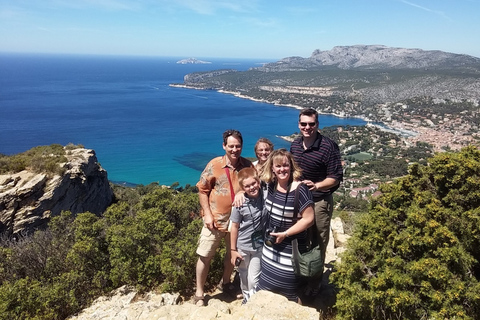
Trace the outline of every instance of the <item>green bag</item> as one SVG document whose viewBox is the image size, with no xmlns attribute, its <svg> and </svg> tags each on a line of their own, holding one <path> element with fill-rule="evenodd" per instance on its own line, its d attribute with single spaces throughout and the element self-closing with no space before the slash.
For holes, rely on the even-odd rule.
<svg viewBox="0 0 480 320">
<path fill-rule="evenodd" d="M 308 240 L 308 245 L 311 249 L 304 253 L 299 252 L 297 239 L 292 240 L 292 255 L 291 259 L 294 272 L 297 276 L 302 277 L 312 277 L 323 270 L 324 264 L 322 257 L 322 252 L 318 241 L 314 240 L 315 237 L 313 236 L 314 232 L 310 226 L 307 230 Z M 298 186 L 295 192 L 294 205 L 294 218 L 297 219 L 298 211 L 299 210 L 298 205 Z"/>
<path fill-rule="evenodd" d="M 323 270 L 323 261 L 320 247 L 321 246 L 317 245 L 310 250 L 304 253 L 300 253 L 298 249 L 298 242 L 295 238 L 292 242 L 292 257 L 291 259 L 294 272 L 297 276 L 304 277 L 312 277 L 318 273 Z"/>
</svg>

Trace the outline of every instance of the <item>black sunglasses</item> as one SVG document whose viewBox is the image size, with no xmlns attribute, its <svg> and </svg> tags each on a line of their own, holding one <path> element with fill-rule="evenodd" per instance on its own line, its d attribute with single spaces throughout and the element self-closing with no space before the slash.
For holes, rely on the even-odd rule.
<svg viewBox="0 0 480 320">
<path fill-rule="evenodd" d="M 299 122 L 300 124 L 300 126 L 305 127 L 308 125 L 311 127 L 314 127 L 316 124 L 316 122 Z"/>
</svg>

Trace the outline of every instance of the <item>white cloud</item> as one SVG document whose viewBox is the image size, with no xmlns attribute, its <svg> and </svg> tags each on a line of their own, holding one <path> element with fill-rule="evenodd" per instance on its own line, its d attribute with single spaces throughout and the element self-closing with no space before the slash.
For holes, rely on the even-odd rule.
<svg viewBox="0 0 480 320">
<path fill-rule="evenodd" d="M 434 10 L 417 4 L 405 0 L 401 0 L 401 2 L 408 5 L 425 11 L 436 14 L 445 18 L 449 20 L 453 20 L 451 18 L 446 15 L 443 11 Z"/>
<path fill-rule="evenodd" d="M 189 9 L 199 14 L 206 15 L 212 15 L 224 10 L 235 12 L 240 12 L 244 13 L 253 12 L 257 11 L 257 0 L 193 0 L 181 0 L 169 1 L 165 1 L 171 5 L 174 4 Z"/>
</svg>

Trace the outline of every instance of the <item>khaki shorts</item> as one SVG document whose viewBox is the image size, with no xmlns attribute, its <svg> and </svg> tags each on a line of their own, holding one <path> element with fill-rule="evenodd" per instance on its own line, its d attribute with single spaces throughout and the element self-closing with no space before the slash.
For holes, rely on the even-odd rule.
<svg viewBox="0 0 480 320">
<path fill-rule="evenodd" d="M 199 255 L 203 257 L 212 257 L 215 255 L 216 251 L 220 244 L 222 239 L 226 238 L 225 239 L 227 247 L 229 250 L 230 240 L 230 233 L 226 232 L 218 231 L 216 228 L 212 231 L 207 228 L 203 225 L 201 232 L 200 237 L 198 241 L 198 246 L 196 252 Z"/>
</svg>

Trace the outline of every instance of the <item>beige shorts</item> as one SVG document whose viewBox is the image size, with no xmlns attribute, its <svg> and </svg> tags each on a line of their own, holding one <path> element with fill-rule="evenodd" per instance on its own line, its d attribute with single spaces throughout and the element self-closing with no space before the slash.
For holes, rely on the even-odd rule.
<svg viewBox="0 0 480 320">
<path fill-rule="evenodd" d="M 203 257 L 212 257 L 215 255 L 216 251 L 220 244 L 222 239 L 226 238 L 225 239 L 227 247 L 229 250 L 230 242 L 230 233 L 226 232 L 218 231 L 216 228 L 212 231 L 207 228 L 203 225 L 201 232 L 198 242 L 198 246 L 196 252 L 199 255 Z"/>
</svg>

